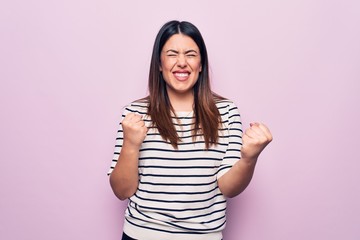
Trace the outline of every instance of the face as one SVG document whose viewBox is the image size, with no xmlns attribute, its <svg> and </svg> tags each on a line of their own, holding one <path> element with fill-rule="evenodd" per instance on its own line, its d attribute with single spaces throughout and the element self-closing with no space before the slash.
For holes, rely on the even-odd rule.
<svg viewBox="0 0 360 240">
<path fill-rule="evenodd" d="M 160 70 L 167 85 L 167 90 L 170 97 L 174 95 L 180 95 L 192 94 L 192 89 L 198 79 L 199 75 L 201 71 L 201 58 L 199 49 L 197 45 L 192 38 L 182 34 L 175 34 L 169 38 L 163 47 L 161 54 L 161 63 Z"/>
</svg>

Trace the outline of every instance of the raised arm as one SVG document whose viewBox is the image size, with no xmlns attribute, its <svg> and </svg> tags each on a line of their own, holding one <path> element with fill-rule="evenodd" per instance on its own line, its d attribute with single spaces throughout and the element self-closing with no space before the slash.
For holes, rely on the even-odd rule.
<svg viewBox="0 0 360 240">
<path fill-rule="evenodd" d="M 243 144 L 241 150 L 241 159 L 233 165 L 229 171 L 219 178 L 218 183 L 219 187 L 221 191 L 225 196 L 230 198 L 236 196 L 242 192 L 247 187 L 251 180 L 254 172 L 257 160 L 260 154 L 263 150 L 272 140 L 272 135 L 268 128 L 264 124 L 258 123 L 250 123 L 250 128 L 245 131 L 242 138 Z"/>
<path fill-rule="evenodd" d="M 140 115 L 132 113 L 128 113 L 125 117 L 121 123 L 123 131 L 123 142 L 117 163 L 115 167 L 110 176 L 110 184 L 114 193 L 120 200 L 124 200 L 132 196 L 136 192 L 138 185 L 139 178 L 138 171 L 138 163 L 140 146 L 145 138 L 147 133 L 147 128 L 145 124 Z"/>
</svg>

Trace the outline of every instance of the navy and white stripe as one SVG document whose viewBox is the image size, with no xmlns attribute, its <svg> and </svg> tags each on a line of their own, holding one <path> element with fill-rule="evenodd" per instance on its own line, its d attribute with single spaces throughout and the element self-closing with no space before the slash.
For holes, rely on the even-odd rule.
<svg viewBox="0 0 360 240">
<path fill-rule="evenodd" d="M 221 239 L 221 232 L 225 226 L 226 220 L 225 216 L 226 200 L 218 188 L 217 179 L 227 172 L 240 158 L 240 151 L 242 143 L 242 125 L 238 109 L 231 101 L 224 100 L 216 103 L 221 115 L 222 125 L 219 131 L 219 143 L 206 150 L 204 140 L 200 134 L 193 142 L 192 130 L 193 126 L 193 116 L 180 112 L 173 119 L 174 124 L 181 141 L 178 145 L 178 149 L 174 149 L 169 142 L 163 140 L 156 128 L 150 128 L 140 150 L 139 165 L 139 184 L 137 192 L 129 200 L 129 204 L 125 214 L 124 231 L 139 239 L 159 239 L 159 235 L 166 239 L 176 239 L 191 235 L 191 239 Z M 142 115 L 146 125 L 150 126 L 151 120 L 147 114 L 147 102 L 134 102 L 125 108 L 123 118 L 130 112 Z M 120 123 L 117 137 L 114 155 L 109 173 L 110 174 L 115 166 L 120 153 L 123 141 L 123 131 Z"/>
</svg>

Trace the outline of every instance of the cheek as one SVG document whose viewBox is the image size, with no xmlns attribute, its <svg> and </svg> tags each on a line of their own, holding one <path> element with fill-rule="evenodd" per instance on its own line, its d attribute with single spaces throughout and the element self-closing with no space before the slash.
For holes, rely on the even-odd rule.
<svg viewBox="0 0 360 240">
<path fill-rule="evenodd" d="M 170 71 L 174 66 L 176 62 L 168 61 L 163 61 L 160 66 L 161 71 Z"/>
<path fill-rule="evenodd" d="M 188 62 L 191 66 L 193 70 L 196 70 L 200 72 L 202 71 L 202 66 L 201 61 L 198 60 L 200 59 L 192 59 L 192 60 Z"/>
<path fill-rule="evenodd" d="M 196 70 L 197 69 L 200 73 L 202 70 L 202 64 L 198 62 L 197 61 L 194 65 Z"/>
</svg>

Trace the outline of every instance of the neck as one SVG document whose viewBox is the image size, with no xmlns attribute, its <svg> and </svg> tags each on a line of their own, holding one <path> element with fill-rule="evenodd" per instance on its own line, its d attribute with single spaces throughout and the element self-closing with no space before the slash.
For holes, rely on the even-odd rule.
<svg viewBox="0 0 360 240">
<path fill-rule="evenodd" d="M 168 91 L 168 95 L 172 106 L 175 112 L 189 112 L 193 110 L 194 98 L 193 92 L 192 91 L 188 93 L 180 94 L 174 94 Z"/>
</svg>

